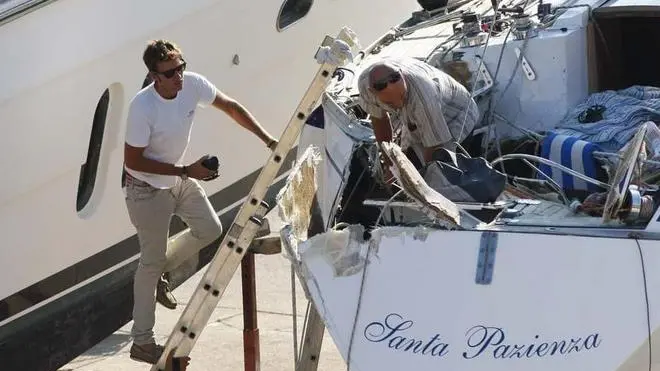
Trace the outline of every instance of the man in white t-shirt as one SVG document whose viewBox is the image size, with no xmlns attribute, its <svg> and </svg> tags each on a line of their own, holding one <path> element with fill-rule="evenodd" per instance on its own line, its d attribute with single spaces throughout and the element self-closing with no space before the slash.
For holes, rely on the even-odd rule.
<svg viewBox="0 0 660 371">
<path fill-rule="evenodd" d="M 176 302 L 161 276 L 166 263 L 166 253 L 171 215 L 178 215 L 190 228 L 192 236 L 199 239 L 199 245 L 204 246 L 218 238 L 222 232 L 221 223 L 198 180 L 209 180 L 217 177 L 217 169 L 205 167 L 202 158 L 191 164 L 185 165 L 181 163 L 188 145 L 193 121 L 197 107 L 211 105 L 223 111 L 239 124 L 253 133 L 272 150 L 278 143 L 241 104 L 220 91 L 202 75 L 186 71 L 186 63 L 179 48 L 171 42 L 164 40 L 155 40 L 148 43 L 143 55 L 143 59 L 153 83 L 142 89 L 131 101 L 128 114 L 125 142 L 125 173 L 126 202 L 130 219 L 137 231 L 141 253 L 134 283 L 134 298 L 131 358 L 153 364 L 157 362 L 163 351 L 163 347 L 156 344 L 153 332 L 156 300 L 170 309 L 176 308 Z"/>
</svg>

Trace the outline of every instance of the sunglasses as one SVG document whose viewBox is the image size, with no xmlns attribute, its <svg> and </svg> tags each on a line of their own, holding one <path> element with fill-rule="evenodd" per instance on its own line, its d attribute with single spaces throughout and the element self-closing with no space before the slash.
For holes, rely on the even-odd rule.
<svg viewBox="0 0 660 371">
<path fill-rule="evenodd" d="M 183 72 L 186 68 L 186 64 L 185 60 L 182 64 L 176 67 L 166 71 L 161 72 L 155 71 L 156 73 L 161 74 L 167 78 L 171 78 L 177 73 Z"/>
<path fill-rule="evenodd" d="M 401 74 L 398 72 L 393 72 L 393 73 L 386 77 L 377 81 L 372 84 L 372 88 L 377 91 L 381 91 L 385 89 L 390 83 L 394 83 L 398 82 L 401 78 Z"/>
</svg>

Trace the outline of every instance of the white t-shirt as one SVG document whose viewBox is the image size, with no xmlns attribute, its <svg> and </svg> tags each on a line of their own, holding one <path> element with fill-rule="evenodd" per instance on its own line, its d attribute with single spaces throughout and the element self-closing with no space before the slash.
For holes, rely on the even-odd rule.
<svg viewBox="0 0 660 371">
<path fill-rule="evenodd" d="M 165 99 L 156 91 L 153 83 L 141 90 L 131 101 L 128 114 L 125 140 L 127 144 L 136 147 L 146 147 L 143 153 L 146 158 L 170 164 L 179 165 L 184 156 L 188 146 L 193 120 L 197 107 L 211 105 L 216 95 L 216 87 L 200 74 L 186 71 L 184 75 L 182 88 L 174 99 Z M 126 171 L 136 178 L 146 182 L 156 188 L 165 189 L 173 187 L 179 179 L 179 176 L 164 175 L 141 172 L 126 167 Z"/>
</svg>

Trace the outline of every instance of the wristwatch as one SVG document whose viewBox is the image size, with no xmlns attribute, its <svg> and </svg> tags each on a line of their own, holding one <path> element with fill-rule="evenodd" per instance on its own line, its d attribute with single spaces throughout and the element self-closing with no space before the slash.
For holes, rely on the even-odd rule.
<svg viewBox="0 0 660 371">
<path fill-rule="evenodd" d="M 186 180 L 188 178 L 187 167 L 188 166 L 183 166 L 182 168 L 182 172 L 180 176 L 183 180 Z"/>
</svg>

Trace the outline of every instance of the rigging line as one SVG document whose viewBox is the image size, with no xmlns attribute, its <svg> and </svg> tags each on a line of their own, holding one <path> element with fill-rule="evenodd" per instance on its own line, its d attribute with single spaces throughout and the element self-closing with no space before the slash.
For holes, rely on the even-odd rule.
<svg viewBox="0 0 660 371">
<path fill-rule="evenodd" d="M 378 227 L 380 222 L 380 221 L 384 215 L 385 212 L 389 206 L 390 203 L 399 195 L 403 192 L 403 189 L 402 189 L 398 191 L 389 199 L 387 201 L 383 206 L 378 218 L 375 223 L 375 226 Z"/>
<path fill-rule="evenodd" d="M 368 168 L 367 166 L 364 166 L 362 171 L 357 180 L 346 200 L 344 204 L 346 205 L 350 202 L 362 179 Z M 336 219 L 337 220 L 341 220 L 345 212 L 346 208 L 344 207 L 340 214 Z"/>
<path fill-rule="evenodd" d="M 648 344 L 649 360 L 649 365 L 648 370 L 651 371 L 652 369 L 652 347 L 650 315 L 650 307 L 649 303 L 647 282 L 645 265 L 641 246 L 639 240 L 635 238 L 640 258 L 641 265 L 644 284 L 644 289 L 646 309 L 647 325 Z"/>
<path fill-rule="evenodd" d="M 360 285 L 360 287 L 357 305 L 351 333 L 347 355 L 347 371 L 350 371 L 352 349 L 354 341 L 354 337 L 357 327 L 357 323 L 362 301 L 364 290 L 367 267 L 369 263 L 369 259 L 374 242 L 372 239 L 368 244 Z"/>
</svg>

